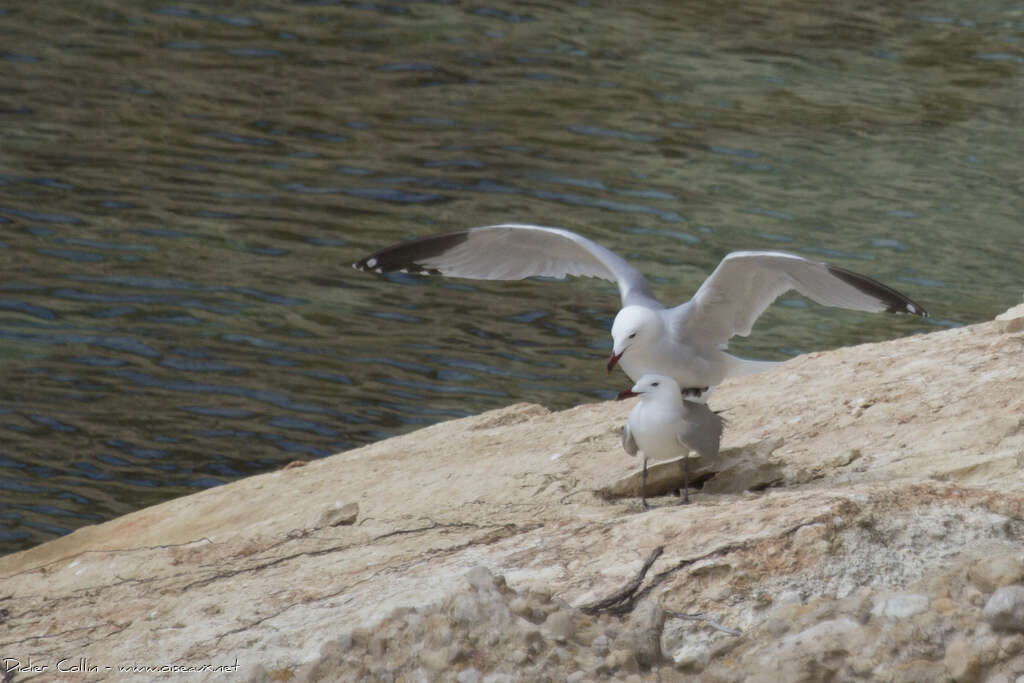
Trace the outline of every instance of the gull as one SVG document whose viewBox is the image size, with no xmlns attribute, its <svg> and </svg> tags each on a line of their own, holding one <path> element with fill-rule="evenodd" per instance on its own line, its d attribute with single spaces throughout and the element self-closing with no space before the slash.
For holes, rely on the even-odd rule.
<svg viewBox="0 0 1024 683">
<path fill-rule="evenodd" d="M 731 336 L 749 336 L 757 319 L 778 296 L 792 289 L 820 304 L 870 312 L 907 313 L 927 318 L 927 312 L 907 296 L 867 276 L 790 253 L 778 251 L 738 251 L 727 254 L 688 302 L 667 308 L 655 298 L 645 277 L 625 260 L 603 246 L 572 231 L 556 228 L 509 223 L 426 237 L 390 246 L 352 264 L 357 270 L 384 273 L 393 271 L 489 280 L 516 280 L 534 276 L 564 278 L 569 275 L 601 278 L 617 283 L 622 305 L 612 325 L 613 350 L 606 367 L 609 373 L 618 364 L 633 381 L 651 372 L 670 376 L 690 395 L 698 395 L 730 376 L 767 370 L 778 363 L 738 358 L 724 351 Z"/>
<path fill-rule="evenodd" d="M 646 493 L 647 469 L 648 460 L 660 461 L 682 456 L 682 468 L 684 476 L 684 503 L 688 503 L 689 469 L 689 450 L 694 450 L 703 458 L 718 456 L 724 420 L 705 404 L 683 399 L 680 385 L 670 377 L 658 374 L 646 374 L 629 390 L 618 394 L 618 400 L 639 396 L 640 400 L 632 409 L 622 433 L 622 446 L 629 455 L 642 454 L 643 462 L 641 494 L 643 506 L 647 510 Z"/>
</svg>

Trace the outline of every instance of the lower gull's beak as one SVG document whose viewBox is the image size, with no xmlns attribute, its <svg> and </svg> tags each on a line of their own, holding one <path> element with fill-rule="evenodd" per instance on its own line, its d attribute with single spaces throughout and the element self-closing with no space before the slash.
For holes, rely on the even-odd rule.
<svg viewBox="0 0 1024 683">
<path fill-rule="evenodd" d="M 607 373 L 611 374 L 611 372 L 618 362 L 624 352 L 617 354 L 613 352 L 610 357 L 607 364 Z"/>
<path fill-rule="evenodd" d="M 630 390 L 624 390 L 619 393 L 616 400 L 622 400 L 638 396 L 641 394 Z"/>
</svg>

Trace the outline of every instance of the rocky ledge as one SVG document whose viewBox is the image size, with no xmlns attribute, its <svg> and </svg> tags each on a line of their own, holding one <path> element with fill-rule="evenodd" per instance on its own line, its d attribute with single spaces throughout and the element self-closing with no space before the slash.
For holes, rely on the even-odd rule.
<svg viewBox="0 0 1024 683">
<path fill-rule="evenodd" d="M 630 493 L 637 462 L 621 452 L 619 435 L 629 404 L 592 404 L 553 414 L 537 405 L 520 405 L 438 425 L 298 467 L 251 478 L 142 510 L 0 560 L 0 670 L 11 680 L 358 680 L 490 682 L 635 680 L 768 681 L 874 680 L 1014 682 L 1024 673 L 1024 305 L 990 323 L 799 357 L 770 372 L 727 382 L 711 398 L 729 419 L 720 461 L 700 464 L 701 488 L 686 507 L 668 493 L 644 513 Z"/>
</svg>

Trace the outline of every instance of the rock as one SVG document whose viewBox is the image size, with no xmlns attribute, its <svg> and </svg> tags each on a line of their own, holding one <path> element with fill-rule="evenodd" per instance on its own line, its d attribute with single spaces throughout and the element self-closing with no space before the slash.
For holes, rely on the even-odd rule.
<svg viewBox="0 0 1024 683">
<path fill-rule="evenodd" d="M 575 622 L 578 611 L 566 609 L 562 609 L 549 614 L 543 625 L 543 626 L 553 639 L 559 642 L 564 642 L 572 638 L 575 632 Z"/>
<path fill-rule="evenodd" d="M 995 321 L 1004 321 L 1024 318 L 1024 303 L 1021 303 L 996 316 Z"/>
<path fill-rule="evenodd" d="M 774 453 L 783 446 L 784 440 L 780 438 L 767 438 L 741 447 L 723 450 L 714 468 L 714 474 L 701 489 L 708 493 L 739 493 L 745 491 L 759 491 L 779 484 L 784 481 L 785 475 L 784 468 L 780 460 L 774 457 Z"/>
<path fill-rule="evenodd" d="M 468 584 L 479 591 L 490 591 L 498 588 L 504 584 L 504 580 L 498 581 L 488 568 L 481 566 L 476 566 L 469 570 L 465 575 L 465 579 Z"/>
<path fill-rule="evenodd" d="M 612 650 L 605 658 L 604 663 L 606 668 L 611 672 L 618 672 L 623 673 L 636 672 L 639 668 L 639 664 L 635 652 L 630 649 L 621 648 Z"/>
<path fill-rule="evenodd" d="M 679 649 L 672 657 L 673 661 L 677 668 L 687 670 L 691 672 L 699 672 L 705 668 L 710 658 L 710 649 L 705 645 L 691 645 Z"/>
<path fill-rule="evenodd" d="M 876 602 L 871 611 L 871 615 L 895 618 L 907 618 L 921 613 L 928 609 L 931 600 L 927 595 L 913 594 L 896 594 L 884 598 Z"/>
<path fill-rule="evenodd" d="M 648 463 L 647 474 L 647 497 L 663 495 L 681 487 L 684 482 L 682 467 L 683 457 L 668 460 Z M 642 463 L 628 474 L 599 489 L 597 494 L 609 500 L 627 497 L 640 497 L 642 481 Z M 694 480 L 698 480 L 717 470 L 719 463 L 698 456 L 689 458 L 690 477 Z"/>
<path fill-rule="evenodd" d="M 353 502 L 345 504 L 336 503 L 324 511 L 320 518 L 317 526 L 321 527 L 332 526 L 341 526 L 354 524 L 357 519 L 359 511 L 358 503 Z"/>
<path fill-rule="evenodd" d="M 971 645 L 963 639 L 958 638 L 948 645 L 945 652 L 944 663 L 952 679 L 958 683 L 972 683 L 977 679 L 979 672 L 979 660 Z"/>
<path fill-rule="evenodd" d="M 242 679 L 248 683 L 265 683 L 270 682 L 269 673 L 263 665 L 258 663 L 248 666 L 243 672 Z M 8 669 L 5 673 L 10 671 Z"/>
<path fill-rule="evenodd" d="M 241 667 L 241 680 L 336 680 L 455 681 L 458 675 L 485 683 L 525 680 L 880 680 L 1013 680 L 1024 671 L 1024 629 L 1020 543 L 1024 530 L 1024 375 L 1018 318 L 800 356 L 767 373 L 731 379 L 714 390 L 709 402 L 729 416 L 722 449 L 692 505 L 663 504 L 640 514 L 634 501 L 606 500 L 593 493 L 630 475 L 638 463 L 622 452 L 618 433 L 631 406 L 617 402 L 593 403 L 558 412 L 523 404 L 436 425 L 290 469 L 255 476 L 138 511 L 0 559 L 0 627 L 9 646 L 3 657 L 29 657 L 17 643 L 31 644 L 33 662 L 55 662 L 71 651 L 101 666 L 158 660 Z M 639 601 L 629 613 L 626 597 L 604 609 L 579 610 L 630 588 Z M 348 524 L 339 501 L 358 502 L 358 523 Z M 643 577 L 637 570 L 656 547 L 665 549 Z"/>
<path fill-rule="evenodd" d="M 421 650 L 418 654 L 418 663 L 428 671 L 439 672 L 447 670 L 454 660 L 457 654 L 457 648 L 454 646 L 444 646 L 439 648 Z"/>
<path fill-rule="evenodd" d="M 783 475 L 780 465 L 770 459 L 774 451 L 782 445 L 782 439 L 767 439 L 744 447 L 723 450 L 717 458 L 707 459 L 695 455 L 689 458 L 690 477 L 692 482 L 708 479 L 702 488 L 709 493 L 734 493 L 749 490 L 761 490 L 782 481 Z M 648 463 L 647 492 L 649 497 L 662 495 L 680 489 L 685 482 L 681 458 Z M 628 474 L 597 490 L 598 495 L 610 500 L 626 497 L 639 497 L 641 492 L 642 464 Z"/>
<path fill-rule="evenodd" d="M 625 628 L 615 639 L 615 648 L 632 652 L 640 666 L 648 668 L 660 662 L 663 658 L 661 647 L 661 636 L 665 620 L 665 613 L 658 601 L 648 598 L 640 601 L 632 610 Z"/>
<path fill-rule="evenodd" d="M 997 316 L 995 320 L 1001 322 L 1000 330 L 1004 333 L 1015 333 L 1024 330 L 1024 304 L 1018 304 L 1018 305 Z"/>
<path fill-rule="evenodd" d="M 1024 585 L 1005 586 L 996 590 L 985 606 L 983 612 L 983 617 L 993 628 L 1014 631 L 1024 631 Z"/>
<path fill-rule="evenodd" d="M 988 677 L 985 681 L 985 683 L 1014 683 L 1014 678 L 1009 674 L 1004 672 L 1000 672 Z"/>
<path fill-rule="evenodd" d="M 747 669 L 745 678 L 753 682 L 829 680 L 848 665 L 848 659 L 863 646 L 867 635 L 858 623 L 848 618 L 840 618 L 823 621 L 800 631 L 783 637 L 758 653 L 757 665 Z"/>
<path fill-rule="evenodd" d="M 498 672 L 488 674 L 484 678 L 482 683 L 516 683 L 517 679 L 510 674 Z"/>
<path fill-rule="evenodd" d="M 968 577 L 974 584 L 987 593 L 992 592 L 1001 587 L 1020 582 L 1024 579 L 1024 559 L 1020 554 L 1015 553 L 1011 554 L 1003 554 L 981 560 L 971 565 L 968 571 Z"/>
<path fill-rule="evenodd" d="M 1000 642 L 1000 649 L 1005 655 L 1010 656 L 1016 655 L 1024 650 L 1024 634 L 1020 633 L 1012 633 L 1003 637 Z"/>
</svg>

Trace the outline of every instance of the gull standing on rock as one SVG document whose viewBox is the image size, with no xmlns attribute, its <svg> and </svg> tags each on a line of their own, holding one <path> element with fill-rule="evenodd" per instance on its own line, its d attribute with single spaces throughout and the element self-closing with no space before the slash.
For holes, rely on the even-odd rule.
<svg viewBox="0 0 1024 683">
<path fill-rule="evenodd" d="M 648 508 L 646 500 L 647 461 L 667 460 L 682 455 L 682 468 L 684 476 L 684 503 L 688 503 L 689 469 L 689 450 L 694 450 L 703 458 L 716 457 L 719 452 L 724 420 L 704 403 L 683 400 L 681 390 L 677 382 L 668 376 L 656 374 L 646 374 L 628 391 L 620 392 L 618 400 L 639 396 L 640 400 L 632 409 L 622 434 L 622 444 L 627 453 L 634 455 L 639 451 L 643 458 L 641 494 L 644 508 Z"/>
<path fill-rule="evenodd" d="M 613 350 L 606 367 L 609 373 L 618 363 L 634 382 L 648 372 L 668 375 L 690 394 L 718 384 L 727 377 L 766 370 L 777 363 L 737 358 L 723 351 L 732 335 L 748 336 L 759 315 L 780 295 L 792 289 L 820 304 L 870 312 L 907 313 L 927 317 L 926 311 L 907 296 L 864 275 L 781 251 L 739 251 L 728 254 L 700 287 L 691 300 L 668 309 L 655 298 L 645 277 L 635 268 L 608 249 L 576 233 L 563 229 L 517 224 L 501 224 L 422 238 L 389 247 L 355 262 L 355 269 L 383 273 L 396 271 L 490 280 L 515 280 L 533 276 L 563 278 L 568 275 L 598 277 L 618 283 L 622 306 L 612 325 Z"/>
</svg>

